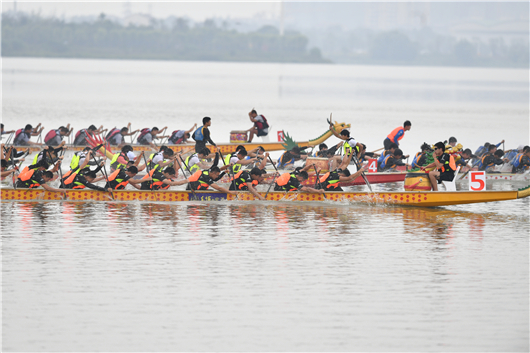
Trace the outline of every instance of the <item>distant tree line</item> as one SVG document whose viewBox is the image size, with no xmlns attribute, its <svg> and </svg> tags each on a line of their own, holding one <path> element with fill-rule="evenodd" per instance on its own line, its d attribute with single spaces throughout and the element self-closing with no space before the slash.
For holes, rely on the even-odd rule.
<svg viewBox="0 0 530 353">
<path fill-rule="evenodd" d="M 267 26 L 253 32 L 243 33 L 217 25 L 212 19 L 192 26 L 184 19 L 177 19 L 171 27 L 163 26 L 155 20 L 148 26 L 125 26 L 110 20 L 103 14 L 94 22 L 73 23 L 56 18 L 45 18 L 35 15 L 17 13 L 16 15 L 2 14 L 2 55 L 7 56 L 100 58 L 129 59 L 223 61 L 274 62 L 308 62 L 315 63 L 328 62 L 317 48 L 308 49 L 308 39 L 298 32 L 288 31 L 282 36 L 275 27 Z"/>
<path fill-rule="evenodd" d="M 506 43 L 501 37 L 484 42 L 477 40 L 471 41 L 438 34 L 427 28 L 407 33 L 399 31 L 376 32 L 368 30 L 343 31 L 339 28 L 333 28 L 326 31 L 305 33 L 313 45 L 318 46 L 327 57 L 334 62 L 360 64 L 425 65 L 454 66 L 512 67 L 529 68 L 529 47 L 528 42 L 523 40 Z"/>
</svg>

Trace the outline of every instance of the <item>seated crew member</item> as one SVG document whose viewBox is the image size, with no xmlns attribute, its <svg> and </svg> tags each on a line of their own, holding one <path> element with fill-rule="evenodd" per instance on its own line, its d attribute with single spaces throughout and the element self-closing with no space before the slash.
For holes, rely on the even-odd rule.
<svg viewBox="0 0 530 353">
<path fill-rule="evenodd" d="M 476 165 L 478 168 L 478 170 L 484 170 L 483 167 L 485 159 L 493 156 L 497 149 L 497 146 L 492 144 L 489 144 L 488 148 L 488 152 L 482 155 L 482 156 Z"/>
<path fill-rule="evenodd" d="M 129 132 L 131 124 L 130 122 L 127 127 L 124 127 L 121 129 L 114 128 L 110 130 L 105 139 L 111 145 L 120 147 L 124 145 L 125 143 L 124 137 L 132 135 L 138 132 L 139 131 L 138 129 L 134 131 L 130 132 Z"/>
<path fill-rule="evenodd" d="M 311 193 L 324 193 L 324 190 L 318 190 L 311 187 L 305 186 L 300 183 L 308 179 L 308 175 L 307 170 L 316 166 L 313 164 L 306 164 L 305 168 L 297 167 L 294 171 L 282 174 L 276 180 L 274 188 L 275 191 L 283 191 L 287 192 L 292 191 L 298 191 L 298 190 Z"/>
<path fill-rule="evenodd" d="M 515 173 L 523 173 L 529 170 L 530 168 L 530 148 L 529 146 L 525 146 L 522 153 L 520 153 L 516 156 L 512 162 L 512 172 Z"/>
<path fill-rule="evenodd" d="M 246 152 L 246 148 L 242 145 L 238 145 L 235 151 L 231 153 L 227 153 L 224 157 L 224 164 L 230 164 L 230 160 L 234 157 L 237 156 L 240 150 L 245 150 Z M 248 157 L 249 152 L 247 150 L 247 159 Z M 255 149 L 251 151 L 257 151 L 257 149 Z M 218 149 L 217 148 L 218 152 L 220 151 L 219 147 Z"/>
<path fill-rule="evenodd" d="M 45 144 L 49 146 L 57 146 L 63 142 L 63 138 L 71 133 L 70 126 L 68 123 L 67 127 L 62 126 L 57 129 L 53 129 L 49 131 L 46 135 L 44 139 Z"/>
<path fill-rule="evenodd" d="M 168 139 L 168 144 L 183 144 L 187 143 L 189 138 L 191 137 L 191 133 L 197 126 L 196 122 L 191 129 L 187 130 L 174 130 Z"/>
<path fill-rule="evenodd" d="M 162 138 L 169 137 L 170 136 L 162 136 L 158 137 L 157 135 L 159 134 L 163 134 L 164 132 L 167 128 L 167 126 L 160 130 L 156 127 L 154 127 L 151 129 L 146 128 L 141 130 L 141 131 L 137 139 L 137 143 L 140 145 L 148 145 L 155 149 L 159 148 L 154 144 L 154 140 Z"/>
<path fill-rule="evenodd" d="M 64 193 L 67 191 L 51 187 L 45 183 L 52 181 L 54 177 L 53 173 L 57 170 L 60 165 L 60 161 L 56 164 L 55 168 L 51 171 L 46 170 L 49 166 L 47 162 L 43 160 L 35 165 L 30 166 L 22 172 L 20 174 L 17 179 L 16 184 L 16 188 L 36 188 L 42 186 L 45 190 L 53 192 L 59 192 Z"/>
<path fill-rule="evenodd" d="M 446 150 L 451 147 L 453 147 L 455 147 L 457 142 L 457 140 L 454 136 L 450 137 L 448 141 L 448 145 L 447 144 L 446 148 Z M 447 146 L 451 146 L 449 147 L 447 147 Z"/>
<path fill-rule="evenodd" d="M 34 158 L 32 163 L 35 164 L 40 161 L 44 159 L 46 160 L 48 164 L 52 164 L 56 162 L 58 158 L 59 152 L 67 148 L 64 148 L 65 143 L 64 141 L 56 148 L 51 147 L 53 146 L 45 146 L 42 151 L 36 154 Z"/>
<path fill-rule="evenodd" d="M 338 169 L 329 172 L 325 174 L 320 177 L 316 187 L 318 189 L 322 189 L 326 191 L 343 191 L 339 184 L 341 182 L 349 182 L 354 180 L 363 173 L 366 169 L 365 165 L 359 170 L 352 175 L 347 168 L 351 161 L 353 154 L 343 161 Z"/>
<path fill-rule="evenodd" d="M 119 190 L 124 189 L 129 184 L 138 189 L 140 188 L 136 185 L 143 182 L 152 180 L 152 178 L 148 177 L 144 179 L 132 179 L 138 174 L 138 168 L 135 166 L 130 166 L 125 169 L 116 169 L 108 178 L 105 188 L 106 189 L 110 188 L 114 190 Z"/>
<path fill-rule="evenodd" d="M 395 150 L 399 148 L 398 147 L 397 144 L 391 143 L 393 144 L 390 144 L 388 149 L 385 149 L 378 159 L 377 161 L 378 165 L 378 170 L 381 169 L 382 169 L 381 164 L 388 156 L 394 154 Z"/>
<path fill-rule="evenodd" d="M 215 182 L 221 179 L 226 173 L 221 171 L 231 166 L 227 165 L 220 168 L 216 166 L 213 166 L 209 169 L 201 171 L 200 170 L 196 172 L 186 180 L 189 182 L 186 190 L 200 190 L 198 191 L 207 190 L 211 186 L 215 189 L 219 191 L 232 194 L 237 195 L 236 191 L 229 190 L 216 184 Z"/>
<path fill-rule="evenodd" d="M 162 172 L 154 170 L 152 170 L 143 178 L 151 177 L 152 181 L 143 181 L 141 184 L 141 190 L 163 190 L 167 189 L 171 186 L 175 186 L 187 184 L 188 182 L 186 179 L 175 181 L 172 179 L 176 177 L 176 172 L 174 168 L 170 167 L 166 167 Z"/>
<path fill-rule="evenodd" d="M 496 150 L 493 154 L 489 154 L 484 157 L 483 156 L 482 165 L 479 169 L 488 172 L 493 172 L 496 165 L 501 165 L 509 161 L 501 158 L 504 156 L 504 152 L 501 150 Z"/>
<path fill-rule="evenodd" d="M 40 122 L 35 129 L 31 126 L 33 125 L 27 124 L 24 129 L 20 129 L 16 131 L 13 143 L 16 146 L 42 145 L 39 143 L 30 141 L 31 136 L 38 136 L 42 132 L 43 128 L 42 126 L 39 131 Z"/>
<path fill-rule="evenodd" d="M 249 133 L 248 143 L 252 142 L 254 135 L 258 137 L 264 136 L 268 135 L 269 131 L 269 125 L 266 118 L 262 115 L 258 115 L 255 109 L 248 113 L 250 120 L 255 124 L 251 128 L 247 130 L 250 134 Z"/>
<path fill-rule="evenodd" d="M 334 125 L 330 125 L 330 131 L 338 138 L 344 141 L 343 145 L 344 153 L 343 160 L 348 159 L 349 155 L 354 152 L 359 156 L 363 154 L 363 145 L 359 142 L 357 142 L 354 138 L 350 137 L 350 133 L 347 129 L 343 129 L 340 134 L 335 130 Z"/>
<path fill-rule="evenodd" d="M 150 155 L 149 162 L 149 169 L 159 171 L 163 170 L 166 166 L 170 166 L 176 163 L 180 166 L 180 164 L 177 158 L 177 155 L 174 154 L 173 150 L 165 146 L 162 146 L 159 152 Z"/>
<path fill-rule="evenodd" d="M 307 158 L 307 154 L 302 154 L 301 150 L 298 146 L 294 147 L 290 150 L 285 152 L 279 157 L 277 167 L 279 169 L 285 169 L 286 167 L 294 165 L 295 161 L 302 160 Z"/>
<path fill-rule="evenodd" d="M 265 200 L 265 198 L 259 194 L 255 188 L 259 183 L 262 178 L 262 170 L 258 168 L 254 168 L 249 171 L 243 170 L 238 172 L 235 176 L 235 178 L 230 184 L 229 190 L 250 191 L 254 196 L 260 200 Z"/>
<path fill-rule="evenodd" d="M 237 155 L 230 158 L 230 163 L 228 163 L 233 165 L 232 170 L 234 174 L 238 173 L 241 169 L 243 165 L 248 165 L 254 163 L 258 160 L 255 156 L 255 158 L 246 159 L 247 153 L 248 152 L 244 149 L 240 149 L 237 153 Z"/>
<path fill-rule="evenodd" d="M 3 139 L 3 135 L 6 134 L 10 134 L 15 133 L 15 130 L 5 131 L 4 126 L 4 124 L 2 123 L 0 123 L 0 139 Z"/>
<path fill-rule="evenodd" d="M 505 152 L 505 158 L 509 160 L 511 164 L 511 162 L 517 154 L 523 152 L 524 145 L 520 145 L 517 149 L 513 149 L 506 151 Z"/>
<path fill-rule="evenodd" d="M 264 156 L 265 152 L 265 151 L 264 147 L 260 146 L 257 147 L 249 151 L 247 151 L 247 155 L 246 159 L 254 158 L 256 157 L 261 158 Z M 243 147 L 244 150 L 245 148 L 243 146 L 239 145 L 239 146 Z"/>
<path fill-rule="evenodd" d="M 426 163 L 427 153 L 432 151 L 431 147 L 426 143 L 425 142 L 420 146 L 421 152 L 416 153 L 411 164 L 411 168 L 414 169 L 419 168 L 425 165 Z"/>
<path fill-rule="evenodd" d="M 200 170 L 207 169 L 210 167 L 203 161 L 210 156 L 211 152 L 208 148 L 205 147 L 204 149 L 197 153 L 191 154 L 193 155 L 188 156 L 184 162 L 185 165 L 191 174 L 192 174 Z M 211 165 L 216 167 L 216 164 Z"/>
<path fill-rule="evenodd" d="M 433 155 L 434 162 L 420 169 L 424 170 L 435 166 L 437 169 L 429 172 L 428 174 L 434 191 L 438 191 L 438 186 L 437 184 L 443 181 L 453 181 L 456 169 L 456 165 L 453 157 L 446 153 L 444 153 L 445 149 L 445 145 L 441 142 L 436 142 Z"/>
<path fill-rule="evenodd" d="M 82 189 L 87 188 L 96 190 L 101 191 L 111 191 L 111 189 L 106 190 L 103 188 L 93 184 L 96 180 L 97 176 L 97 172 L 103 167 L 104 163 L 102 161 L 96 170 L 92 171 L 88 168 L 85 169 L 89 162 L 91 156 L 93 152 L 91 150 L 87 153 L 86 157 L 80 165 L 78 165 L 63 176 L 61 183 L 60 188 L 69 189 Z"/>
<path fill-rule="evenodd" d="M 199 152 L 206 148 L 206 143 L 208 142 L 213 146 L 217 147 L 215 143 L 211 140 L 210 136 L 210 132 L 208 127 L 212 124 L 210 116 L 202 118 L 203 126 L 199 127 L 193 134 L 192 137 L 196 142 L 195 148 L 195 152 Z"/>
<path fill-rule="evenodd" d="M 463 151 L 455 156 L 454 157 L 455 162 L 456 166 L 461 166 L 461 171 L 466 171 L 471 168 L 468 164 L 469 160 L 476 157 L 472 153 L 472 151 L 468 148 Z M 463 169 L 465 168 L 466 170 Z"/>
<path fill-rule="evenodd" d="M 474 154 L 479 158 L 483 157 L 484 155 L 490 151 L 489 148 L 491 145 L 490 143 L 486 142 L 484 145 L 479 147 Z M 493 145 L 497 148 L 504 142 L 506 141 L 504 140 L 502 140 L 502 141 L 495 145 Z M 495 151 L 491 152 L 494 153 L 494 152 Z"/>
<path fill-rule="evenodd" d="M 398 148 L 398 149 L 395 150 L 393 154 L 388 154 L 385 158 L 381 164 L 381 170 L 377 170 L 383 172 L 387 172 L 396 171 L 397 166 L 407 166 L 406 164 L 402 162 L 403 156 L 402 150 Z"/>
<path fill-rule="evenodd" d="M 75 146 L 84 146 L 88 145 L 87 137 L 90 136 L 92 137 L 99 133 L 102 127 L 102 125 L 98 130 L 94 125 L 90 125 L 88 128 L 79 130 L 75 135 L 74 141 L 73 144 Z"/>
<path fill-rule="evenodd" d="M 7 171 L 8 163 L 6 159 L 1 159 L 1 169 L 0 176 L 2 180 L 6 177 L 18 170 L 17 166 Z"/>
<path fill-rule="evenodd" d="M 407 120 L 407 121 L 404 122 L 403 127 L 398 127 L 393 130 L 384 140 L 384 146 L 385 150 L 391 149 L 390 148 L 390 144 L 393 143 L 397 145 L 399 148 L 399 142 L 404 136 L 405 132 L 410 130 L 411 128 L 411 122 Z"/>
</svg>

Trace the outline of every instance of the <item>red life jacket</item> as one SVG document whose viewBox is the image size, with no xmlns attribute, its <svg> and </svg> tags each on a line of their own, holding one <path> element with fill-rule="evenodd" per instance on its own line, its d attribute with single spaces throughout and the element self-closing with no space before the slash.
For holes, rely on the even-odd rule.
<svg viewBox="0 0 530 353">
<path fill-rule="evenodd" d="M 78 131 L 77 132 L 75 135 L 75 139 L 77 139 L 82 132 L 86 131 L 86 129 L 82 129 Z M 88 133 L 87 134 L 88 136 Z"/>
<path fill-rule="evenodd" d="M 146 128 L 142 129 L 137 139 L 138 144 L 139 143 L 143 143 L 142 141 L 144 137 L 148 132 L 149 134 L 151 130 L 149 128 Z"/>
<path fill-rule="evenodd" d="M 106 140 L 109 141 L 117 134 L 120 133 L 121 130 L 116 128 L 112 129 L 108 134 L 107 133 Z"/>
<path fill-rule="evenodd" d="M 58 131 L 60 130 L 50 130 L 46 135 L 44 139 L 44 142 L 47 143 L 52 139 L 54 138 L 58 135 Z"/>
<path fill-rule="evenodd" d="M 265 129 L 269 127 L 267 120 L 264 115 L 259 115 L 263 120 L 263 122 L 255 122 L 256 127 L 261 130 Z"/>
</svg>

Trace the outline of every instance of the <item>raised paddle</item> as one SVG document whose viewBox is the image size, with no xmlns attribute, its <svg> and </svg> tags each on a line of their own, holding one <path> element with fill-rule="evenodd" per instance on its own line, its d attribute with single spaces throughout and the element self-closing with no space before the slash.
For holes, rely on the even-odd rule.
<svg viewBox="0 0 530 353">
<path fill-rule="evenodd" d="M 188 167 L 184 162 L 184 161 L 180 155 L 179 154 L 179 158 L 181 162 L 182 163 L 179 163 L 181 169 L 184 177 L 185 177 L 185 174 L 183 169 L 182 168 L 182 164 L 184 164 L 184 165 L 189 173 L 190 173 L 190 178 L 192 174 Z M 188 181 L 188 186 L 189 184 L 190 189 L 192 192 L 194 199 L 200 201 L 200 199 L 198 199 L 193 188 L 191 184 L 191 181 Z"/>
</svg>

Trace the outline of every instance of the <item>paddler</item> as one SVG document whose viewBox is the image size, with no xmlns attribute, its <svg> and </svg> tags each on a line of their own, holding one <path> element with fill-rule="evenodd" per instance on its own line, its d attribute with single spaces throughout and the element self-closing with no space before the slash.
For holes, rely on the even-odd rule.
<svg viewBox="0 0 530 353">
<path fill-rule="evenodd" d="M 483 158 L 481 162 L 482 164 L 479 170 L 489 172 L 493 171 L 496 165 L 501 165 L 510 162 L 506 159 L 501 159 L 504 155 L 504 151 L 500 150 L 496 150 L 493 154 L 489 154 L 484 157 Z"/>
<path fill-rule="evenodd" d="M 512 162 L 512 172 L 515 173 L 523 173 L 529 170 L 530 168 L 530 146 L 525 146 L 522 153 L 517 154 L 514 158 Z"/>
<path fill-rule="evenodd" d="M 188 182 L 186 179 L 175 181 L 172 179 L 176 177 L 176 170 L 172 167 L 166 167 L 162 172 L 154 170 L 152 170 L 143 178 L 151 177 L 152 181 L 143 181 L 141 184 L 141 190 L 163 190 L 167 189 L 171 186 L 175 186 L 187 184 Z"/>
<path fill-rule="evenodd" d="M 238 174 L 242 167 L 242 166 L 251 164 L 255 163 L 258 159 L 257 157 L 246 159 L 247 153 L 246 149 L 242 149 L 238 150 L 237 155 L 231 157 L 228 164 L 232 164 L 233 165 L 232 170 L 234 174 Z"/>
<path fill-rule="evenodd" d="M 75 146 L 84 146 L 88 144 L 87 136 L 91 136 L 92 137 L 97 134 L 101 133 L 102 125 L 98 130 L 94 125 L 90 125 L 88 128 L 79 130 L 75 135 L 75 136 L 73 144 Z"/>
<path fill-rule="evenodd" d="M 456 165 L 457 166 L 461 166 L 461 171 L 465 172 L 466 171 L 471 167 L 468 165 L 468 161 L 473 158 L 477 158 L 472 153 L 472 151 L 468 148 L 458 154 L 457 153 L 454 157 Z"/>
<path fill-rule="evenodd" d="M 312 193 L 316 193 L 323 194 L 325 190 L 318 190 L 311 187 L 305 186 L 300 183 L 308 179 L 308 175 L 307 170 L 316 166 L 313 164 L 306 164 L 305 168 L 297 167 L 294 171 L 280 175 L 276 180 L 274 188 L 275 191 L 283 191 L 287 192 L 292 191 L 300 191 Z"/>
<path fill-rule="evenodd" d="M 138 174 L 138 168 L 135 166 L 130 166 L 125 169 L 118 169 L 113 172 L 108 178 L 105 189 L 111 188 L 115 190 L 119 190 L 124 189 L 129 184 L 138 189 L 141 188 L 136 184 L 141 184 L 143 182 L 152 180 L 152 178 L 148 177 L 144 179 L 132 179 Z"/>
<path fill-rule="evenodd" d="M 428 174 L 434 191 L 438 191 L 438 186 L 437 184 L 443 181 L 453 181 L 455 174 L 456 169 L 456 165 L 453 157 L 446 153 L 445 154 L 445 144 L 442 142 L 437 142 L 434 146 L 434 150 L 433 154 L 434 162 L 426 166 L 421 168 L 421 170 L 432 167 L 436 167 L 436 170 L 430 171 Z"/>
<path fill-rule="evenodd" d="M 284 169 L 290 166 L 294 166 L 295 161 L 302 160 L 306 159 L 308 154 L 302 153 L 301 149 L 297 146 L 296 146 L 292 148 L 292 149 L 285 152 L 279 157 L 277 167 L 279 169 Z"/>
<path fill-rule="evenodd" d="M 159 152 L 150 155 L 149 169 L 159 171 L 163 170 L 166 166 L 170 166 L 176 162 L 178 166 L 180 165 L 176 155 L 174 154 L 173 150 L 165 146 L 162 146 Z"/>
<path fill-rule="evenodd" d="M 217 147 L 215 143 L 211 140 L 210 136 L 210 132 L 208 128 L 212 123 L 210 117 L 205 117 L 202 119 L 203 125 L 196 130 L 193 134 L 192 137 L 196 142 L 195 148 L 195 152 L 200 153 L 206 146 L 207 141 L 213 146 Z"/>
<path fill-rule="evenodd" d="M 391 143 L 388 147 L 388 149 L 385 149 L 378 159 L 377 161 L 378 165 L 378 170 L 382 169 L 382 164 L 385 159 L 386 158 L 390 155 L 394 154 L 395 150 L 398 149 L 398 145 L 394 143 Z"/>
<path fill-rule="evenodd" d="M 168 144 L 183 144 L 187 143 L 191 133 L 197 126 L 196 122 L 189 130 L 177 130 L 173 131 L 171 135 L 168 139 Z"/>
<path fill-rule="evenodd" d="M 132 135 L 138 132 L 139 131 L 138 129 L 134 131 L 130 132 L 129 131 L 131 126 L 130 122 L 127 127 L 123 127 L 122 129 L 112 128 L 106 136 L 106 141 L 111 145 L 120 147 L 124 145 L 125 144 L 124 137 Z"/>
<path fill-rule="evenodd" d="M 362 155 L 363 151 L 363 144 L 355 140 L 354 138 L 350 137 L 350 133 L 347 129 L 343 129 L 339 134 L 335 129 L 334 125 L 330 123 L 330 131 L 338 138 L 344 141 L 343 146 L 344 151 L 343 155 L 343 161 L 348 159 L 350 154 L 354 153 L 358 156 Z"/>
<path fill-rule="evenodd" d="M 384 140 L 384 146 L 385 150 L 391 149 L 390 148 L 390 144 L 395 143 L 399 148 L 399 142 L 404 136 L 405 132 L 410 130 L 411 128 L 411 123 L 408 119 L 407 121 L 405 121 L 402 127 L 400 126 L 394 129 Z"/>
<path fill-rule="evenodd" d="M 216 155 L 212 167 L 206 170 L 198 170 L 187 179 L 189 183 L 186 190 L 205 190 L 209 188 L 209 186 L 219 191 L 236 195 L 238 194 L 234 191 L 231 191 L 214 183 L 220 180 L 225 174 L 224 170 L 232 166 L 231 164 L 226 165 L 220 168 L 217 165 L 219 161 L 219 157 L 220 153 L 216 153 Z"/>
<path fill-rule="evenodd" d="M 8 163 L 6 159 L 1 159 L 1 166 L 0 177 L 3 179 L 18 170 L 16 166 L 13 168 L 7 171 Z"/>
<path fill-rule="evenodd" d="M 209 149 L 205 147 L 200 152 L 192 154 L 185 159 L 184 163 L 192 174 L 203 169 L 207 169 L 209 168 L 204 161 L 205 159 L 209 157 L 211 153 Z M 215 164 L 211 166 L 216 166 L 216 164 Z"/>
<path fill-rule="evenodd" d="M 265 200 L 265 198 L 258 193 L 255 188 L 259 183 L 262 176 L 262 170 L 256 167 L 249 171 L 243 170 L 238 172 L 235 177 L 234 181 L 230 183 L 229 190 L 250 191 L 254 196 L 260 200 Z"/>
<path fill-rule="evenodd" d="M 137 143 L 140 145 L 148 145 L 155 149 L 159 148 L 154 144 L 154 140 L 164 138 L 170 136 L 156 136 L 159 134 L 164 132 L 167 128 L 167 126 L 161 129 L 161 130 L 156 127 L 154 127 L 151 129 L 148 128 L 142 129 L 137 139 Z"/>
<path fill-rule="evenodd" d="M 99 186 L 93 184 L 97 178 L 97 172 L 99 172 L 104 164 L 103 160 L 96 170 L 92 171 L 87 167 L 85 170 L 85 168 L 88 164 L 92 155 L 93 151 L 91 150 L 86 153 L 86 158 L 84 158 L 82 163 L 77 165 L 76 167 L 63 176 L 60 188 L 69 189 L 82 189 L 87 188 L 100 191 L 111 191 L 111 188 L 106 189 Z"/>
<path fill-rule="evenodd" d="M 47 171 L 49 164 L 44 160 L 42 160 L 35 165 L 32 165 L 24 169 L 17 178 L 16 185 L 17 188 L 36 188 L 42 186 L 45 190 L 53 192 L 59 192 L 64 193 L 67 191 L 56 188 L 53 188 L 45 183 L 52 181 L 54 177 L 54 173 L 60 166 L 60 162 L 59 160 L 52 171 Z"/>
<path fill-rule="evenodd" d="M 380 172 L 395 172 L 397 167 L 400 166 L 405 166 L 405 167 L 409 166 L 402 162 L 403 157 L 403 153 L 400 148 L 396 149 L 395 150 L 393 154 L 391 154 L 387 155 L 381 164 L 381 168 L 377 170 Z"/>
<path fill-rule="evenodd" d="M 364 166 L 359 170 L 352 175 L 347 168 L 352 159 L 353 155 L 350 155 L 350 157 L 342 162 L 338 169 L 327 173 L 319 177 L 319 183 L 317 183 L 316 189 L 322 189 L 326 191 L 343 191 L 339 184 L 342 182 L 349 182 L 354 180 L 362 174 L 366 170 L 366 166 Z"/>
<path fill-rule="evenodd" d="M 53 129 L 48 132 L 45 136 L 44 141 L 46 145 L 51 146 L 57 146 L 62 143 L 65 136 L 69 136 L 72 131 L 70 128 L 70 124 L 68 124 L 67 127 L 62 126 L 57 129 Z"/>
<path fill-rule="evenodd" d="M 15 136 L 13 142 L 14 146 L 24 146 L 35 145 L 39 146 L 42 144 L 40 143 L 30 141 L 31 136 L 39 136 L 44 128 L 44 127 L 39 128 L 41 124 L 39 123 L 36 128 L 33 128 L 32 125 L 28 124 L 22 129 L 20 129 L 15 132 Z"/>
</svg>

